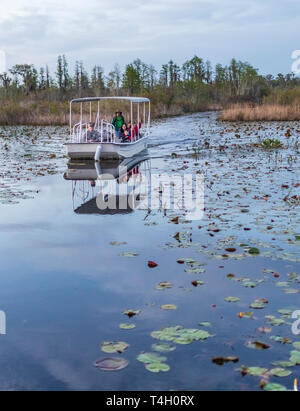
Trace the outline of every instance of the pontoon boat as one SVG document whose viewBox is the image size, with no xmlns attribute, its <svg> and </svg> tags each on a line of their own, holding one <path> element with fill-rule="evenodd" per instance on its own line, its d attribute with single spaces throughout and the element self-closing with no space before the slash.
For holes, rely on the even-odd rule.
<svg viewBox="0 0 300 411">
<path fill-rule="evenodd" d="M 150 99 L 139 97 L 91 97 L 75 99 L 70 102 L 70 134 L 71 142 L 66 143 L 67 154 L 69 158 L 74 159 L 102 159 L 119 159 L 132 157 L 147 149 L 147 142 L 150 131 L 151 111 Z M 101 103 L 108 100 L 130 102 L 130 115 L 127 121 L 131 123 L 132 131 L 135 122 L 139 125 L 137 133 L 131 133 L 132 137 L 130 142 L 122 142 L 122 141 L 111 122 L 106 120 L 101 114 Z M 99 137 L 97 142 L 90 142 L 88 139 L 88 126 L 90 122 L 94 122 L 94 128 Z M 80 121 L 73 125 L 72 116 L 72 108 L 73 104 L 80 104 Z M 85 103 L 89 103 L 89 115 L 85 115 L 84 106 Z M 93 117 L 93 108 L 97 102 L 97 108 L 95 111 L 95 121 Z M 137 118 L 134 118 L 134 112 Z"/>
</svg>

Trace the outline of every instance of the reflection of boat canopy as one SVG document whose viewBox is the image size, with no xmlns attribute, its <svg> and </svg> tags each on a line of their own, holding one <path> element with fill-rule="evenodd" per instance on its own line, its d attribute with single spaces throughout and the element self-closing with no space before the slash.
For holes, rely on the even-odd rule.
<svg viewBox="0 0 300 411">
<path fill-rule="evenodd" d="M 96 151 L 100 149 L 101 154 L 101 158 L 127 158 L 136 155 L 147 148 L 147 142 L 150 130 L 151 105 L 149 98 L 139 97 L 88 97 L 84 98 L 79 98 L 71 100 L 70 105 L 70 130 L 71 142 L 66 144 L 67 154 L 71 159 L 95 159 Z M 116 130 L 113 124 L 105 120 L 101 114 L 101 102 L 110 101 L 122 101 L 129 102 L 130 106 L 131 140 L 128 142 L 123 142 L 120 136 L 119 130 Z M 73 104 L 80 104 L 80 121 L 73 125 L 72 116 L 72 108 Z M 94 129 L 97 135 L 97 141 L 92 141 L 88 139 L 88 124 L 92 122 L 95 124 Z M 84 115 L 83 105 L 89 102 L 89 115 Z M 96 118 L 94 122 L 93 118 L 93 103 L 97 102 Z M 134 118 L 134 110 L 135 106 L 137 118 Z M 138 125 L 136 131 L 134 125 L 134 121 Z"/>
<path fill-rule="evenodd" d="M 133 209 L 128 206 L 127 207 L 126 209 L 120 208 L 118 202 L 118 196 L 117 199 L 117 205 L 116 209 L 112 209 L 108 208 L 103 210 L 99 209 L 97 203 L 97 198 L 93 198 L 85 203 L 81 205 L 73 211 L 77 214 L 96 214 L 107 215 L 124 214 L 128 214 L 133 212 Z"/>
</svg>

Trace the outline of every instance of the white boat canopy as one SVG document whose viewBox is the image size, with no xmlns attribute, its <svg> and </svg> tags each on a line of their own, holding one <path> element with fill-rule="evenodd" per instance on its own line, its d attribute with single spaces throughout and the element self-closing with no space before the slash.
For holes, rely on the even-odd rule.
<svg viewBox="0 0 300 411">
<path fill-rule="evenodd" d="M 104 133 L 110 138 L 106 141 L 112 142 L 116 142 L 115 130 L 112 124 L 101 117 L 101 102 L 109 101 L 124 101 L 130 103 L 130 115 L 129 120 L 131 124 L 131 134 L 133 134 L 133 123 L 141 124 L 136 137 L 130 141 L 133 142 L 140 139 L 141 135 L 146 136 L 149 134 L 151 118 L 151 104 L 150 99 L 143 97 L 113 96 L 115 97 L 91 97 L 77 98 L 70 101 L 70 134 L 73 138 L 73 142 L 82 142 L 84 137 L 86 142 L 88 122 L 93 122 L 97 131 L 101 134 L 102 138 Z M 80 120 L 74 126 L 72 119 L 72 105 L 78 103 L 80 104 Z M 83 107 L 85 103 L 89 103 L 89 114 L 83 111 Z M 97 102 L 97 109 L 93 111 L 93 103 Z M 134 113 L 134 107 L 136 107 L 136 119 Z M 94 121 L 94 115 L 96 116 Z M 84 117 L 87 119 L 84 121 Z"/>
<path fill-rule="evenodd" d="M 71 100 L 70 104 L 75 103 L 79 103 L 92 102 L 106 100 L 123 100 L 128 101 L 134 103 L 150 103 L 150 101 L 148 98 L 140 97 L 87 97 L 85 98 L 80 98 Z"/>
</svg>

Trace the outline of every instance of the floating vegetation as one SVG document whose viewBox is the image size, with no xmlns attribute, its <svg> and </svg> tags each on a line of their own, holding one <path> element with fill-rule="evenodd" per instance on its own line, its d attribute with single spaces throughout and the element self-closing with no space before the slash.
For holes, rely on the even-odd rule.
<svg viewBox="0 0 300 411">
<path fill-rule="evenodd" d="M 131 330 L 137 327 L 136 326 L 135 324 L 131 324 L 123 323 L 119 325 L 119 328 L 125 330 Z"/>
<path fill-rule="evenodd" d="M 170 345 L 172 344 L 164 343 L 157 343 L 152 345 L 152 349 L 157 352 L 171 352 L 175 350 L 176 350 L 176 346 Z"/>
<path fill-rule="evenodd" d="M 135 317 L 133 316 L 139 315 L 141 311 L 139 310 L 127 310 L 123 312 L 123 314 L 128 316 L 130 318 Z"/>
<path fill-rule="evenodd" d="M 123 353 L 129 346 L 130 345 L 124 342 L 103 342 L 101 346 L 101 350 L 106 353 Z"/>
<path fill-rule="evenodd" d="M 283 147 L 283 144 L 277 139 L 273 139 L 269 138 L 262 141 L 260 141 L 260 144 L 261 148 L 266 149 L 278 149 Z"/>
<path fill-rule="evenodd" d="M 265 350 L 270 348 L 271 347 L 267 344 L 263 342 L 259 341 L 247 341 L 245 345 L 246 345 L 247 348 L 261 350 Z"/>
<path fill-rule="evenodd" d="M 166 372 L 170 370 L 170 366 L 164 363 L 168 359 L 155 353 L 143 353 L 139 355 L 138 354 L 137 360 L 145 364 L 145 367 L 148 371 L 156 373 L 161 372 Z"/>
<path fill-rule="evenodd" d="M 160 307 L 164 310 L 176 310 L 177 308 L 177 306 L 173 304 L 165 304 Z"/>
<path fill-rule="evenodd" d="M 173 286 L 173 284 L 172 283 L 167 281 L 163 281 L 163 282 L 158 283 L 156 287 L 157 290 L 164 290 L 170 288 L 174 287 Z"/>
<path fill-rule="evenodd" d="M 225 364 L 230 362 L 235 363 L 239 362 L 239 358 L 237 357 L 214 357 L 212 360 L 213 363 L 217 365 L 221 366 Z"/>
<path fill-rule="evenodd" d="M 241 301 L 242 300 L 238 297 L 234 297 L 230 296 L 228 297 L 227 298 L 226 296 L 225 301 L 228 302 L 232 303 Z"/>
<path fill-rule="evenodd" d="M 153 331 L 150 335 L 154 338 L 163 341 L 171 341 L 177 344 L 190 344 L 196 341 L 202 341 L 207 339 L 213 337 L 209 332 L 197 329 L 185 329 L 181 326 L 176 326 L 174 327 L 168 327 L 163 329 L 159 331 Z"/>
<path fill-rule="evenodd" d="M 293 312 L 299 308 L 300 274 L 298 269 L 300 238 L 299 216 L 300 194 L 299 166 L 300 152 L 298 125 L 293 123 L 253 124 L 241 123 L 219 124 L 212 113 L 204 120 L 203 114 L 167 121 L 167 133 L 163 136 L 163 126 L 151 138 L 155 144 L 165 138 L 167 144 L 150 147 L 152 170 L 156 173 L 183 177 L 186 173 L 195 176 L 204 176 L 205 196 L 205 211 L 202 220 L 191 221 L 185 209 L 169 211 L 162 206 L 161 210 L 146 210 L 144 214 L 136 212 L 122 218 L 114 217 L 121 230 L 112 241 L 105 237 L 104 250 L 124 258 L 115 259 L 120 265 L 120 273 L 115 276 L 103 276 L 104 288 L 110 310 L 103 310 L 115 332 L 101 347 L 110 355 L 129 353 L 137 358 L 126 371 L 123 381 L 131 379 L 133 389 L 149 387 L 141 380 L 136 384 L 133 379 L 142 363 L 148 373 L 147 380 L 156 379 L 155 373 L 170 373 L 159 379 L 161 389 L 214 389 L 222 384 L 227 389 L 263 389 L 268 391 L 287 390 L 277 382 L 279 378 L 286 378 L 286 387 L 291 388 L 290 376 L 299 377 L 300 347 L 291 330 Z M 3 130 L 0 136 L 1 153 L 0 200 L 3 204 L 16 204 L 22 199 L 33 198 L 39 194 L 36 185 L 42 176 L 50 176 L 65 167 L 62 142 L 63 129 L 58 129 L 48 137 L 45 129 L 37 130 L 30 128 Z M 95 362 L 97 367 L 106 371 L 116 371 L 127 367 L 128 362 L 122 358 L 108 358 Z M 123 307 L 141 306 L 145 315 L 137 321 L 141 327 L 129 322 L 142 311 L 130 309 L 123 312 L 129 323 L 114 322 L 115 303 L 120 314 Z M 236 353 L 250 364 L 239 367 L 240 376 L 235 374 Z M 139 347 L 148 338 L 152 352 L 138 354 L 146 345 Z M 93 233 L 92 224 L 81 225 L 87 236 Z M 188 372 L 173 374 L 178 363 Z M 94 223 L 95 216 L 80 216 L 86 221 Z M 28 134 L 36 134 L 39 138 L 32 144 Z M 165 327 L 175 319 L 181 326 Z M 207 375 L 203 383 L 193 375 Z M 97 221 L 108 221 L 110 217 L 97 216 Z M 193 150 L 194 142 L 197 146 L 197 156 Z M 178 302 L 179 309 L 174 305 L 167 302 Z M 225 367 L 216 372 L 216 365 Z M 123 340 L 131 337 L 130 345 Z M 145 247 L 142 252 L 141 237 Z M 207 320 L 199 323 L 200 318 Z"/>
<path fill-rule="evenodd" d="M 136 257 L 140 254 L 132 252 L 131 252 L 124 252 L 120 254 L 121 257 L 132 258 Z"/>
<path fill-rule="evenodd" d="M 103 359 L 97 360 L 94 365 L 100 370 L 105 371 L 119 371 L 127 367 L 129 363 L 128 361 L 122 358 L 105 358 Z"/>
</svg>

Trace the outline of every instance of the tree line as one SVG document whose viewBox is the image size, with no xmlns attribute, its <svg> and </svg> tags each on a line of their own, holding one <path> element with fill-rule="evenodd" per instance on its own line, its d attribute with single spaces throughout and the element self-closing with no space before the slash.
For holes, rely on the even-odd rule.
<svg viewBox="0 0 300 411">
<path fill-rule="evenodd" d="M 264 98 L 275 93 L 280 94 L 284 90 L 290 90 L 300 87 L 300 79 L 291 74 L 274 76 L 270 75 L 264 76 L 260 75 L 258 70 L 248 63 L 232 59 L 229 65 L 224 66 L 218 63 L 214 68 L 211 63 L 197 56 L 187 61 L 181 66 L 172 60 L 165 64 L 159 69 L 138 59 L 126 65 L 124 70 L 117 64 L 106 75 L 101 65 L 95 65 L 89 74 L 86 70 L 82 61 L 76 61 L 75 66 L 71 71 L 65 55 L 58 57 L 55 73 L 50 73 L 48 66 L 37 69 L 31 64 L 19 64 L 15 65 L 5 73 L 0 74 L 0 96 L 1 100 L 10 99 L 19 99 L 30 97 L 54 101 L 63 101 L 75 97 L 93 96 L 146 95 L 169 106 L 175 101 L 180 101 L 184 105 L 186 101 L 192 100 L 196 103 L 202 102 L 207 104 L 212 103 L 247 102 L 261 103 Z"/>
</svg>

